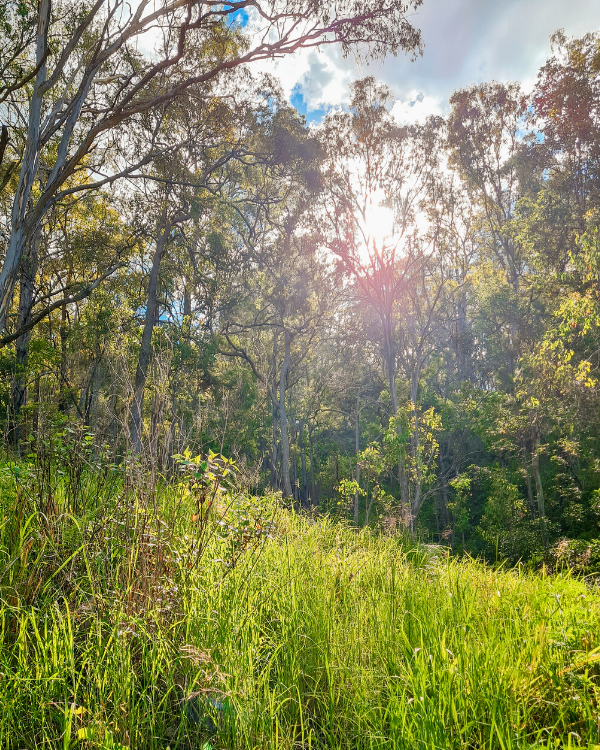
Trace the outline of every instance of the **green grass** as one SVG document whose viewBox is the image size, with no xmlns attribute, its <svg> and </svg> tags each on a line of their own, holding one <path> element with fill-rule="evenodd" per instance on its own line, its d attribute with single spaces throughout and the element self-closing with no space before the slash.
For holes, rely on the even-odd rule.
<svg viewBox="0 0 600 750">
<path fill-rule="evenodd" d="M 303 518 L 275 507 L 274 501 L 222 496 L 201 534 L 191 495 L 175 487 L 156 492 L 105 476 L 79 477 L 76 504 L 66 482 L 57 482 L 50 497 L 32 475 L 17 488 L 8 468 L 1 477 L 0 568 L 0 747 L 7 748 L 278 748 L 471 748 L 592 747 L 600 744 L 598 696 L 600 669 L 600 595 L 568 575 L 552 576 L 491 568 L 473 560 L 449 559 L 442 550 L 402 543 L 402 539 L 355 531 L 333 520 Z M 187 719 L 195 714 L 205 706 L 212 718 Z M 220 526 L 215 509 L 229 507 Z M 222 703 L 222 711 L 207 704 L 208 698 Z"/>
</svg>

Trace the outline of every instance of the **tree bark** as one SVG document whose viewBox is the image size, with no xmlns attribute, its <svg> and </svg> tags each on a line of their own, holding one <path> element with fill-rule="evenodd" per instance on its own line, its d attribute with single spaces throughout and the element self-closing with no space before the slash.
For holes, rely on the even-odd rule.
<svg viewBox="0 0 600 750">
<path fill-rule="evenodd" d="M 271 486 L 274 490 L 279 488 L 279 479 L 277 470 L 278 460 L 278 449 L 277 440 L 278 420 L 277 383 L 276 379 L 277 365 L 277 356 L 279 331 L 275 331 L 273 337 L 272 370 L 273 377 L 269 386 L 272 409 L 272 430 L 271 453 Z"/>
<path fill-rule="evenodd" d="M 279 406 L 282 456 L 281 461 L 281 468 L 284 498 L 292 496 L 292 489 L 290 481 L 290 453 L 288 433 L 287 415 L 285 401 L 286 383 L 291 361 L 291 335 L 289 331 L 285 329 L 284 336 L 284 360 L 280 375 L 279 392 Z"/>
<path fill-rule="evenodd" d="M 16 352 L 15 373 L 12 392 L 12 410 L 13 428 L 10 434 L 11 442 L 17 447 L 22 437 L 21 432 L 20 415 L 21 409 L 27 402 L 27 364 L 31 331 L 26 331 L 16 339 Z M 19 304 L 17 320 L 17 330 L 24 328 L 30 319 L 34 300 L 34 287 L 38 266 L 38 253 L 39 231 L 36 231 L 33 236 L 29 254 L 23 258 L 21 265 L 21 275 Z"/>
<path fill-rule="evenodd" d="M 50 21 L 51 5 L 50 0 L 39 0 L 36 54 L 37 72 L 30 103 L 27 139 L 16 193 L 13 204 L 11 218 L 11 233 L 0 275 L 0 333 L 4 330 L 18 270 L 26 243 L 34 228 L 26 225 L 27 206 L 38 169 L 40 125 L 43 91 L 47 76 L 47 67 L 45 62 L 47 54 L 47 40 Z"/>
<path fill-rule="evenodd" d="M 356 408 L 355 413 L 355 453 L 357 458 L 355 480 L 358 486 L 360 484 L 360 462 L 358 458 L 360 450 L 360 432 L 359 428 L 360 416 L 360 388 L 357 392 Z M 359 505 L 360 495 L 357 490 L 354 497 L 354 503 L 353 514 L 354 526 L 358 528 L 359 522 Z"/>
<path fill-rule="evenodd" d="M 151 354 L 152 336 L 158 314 L 158 284 L 161 262 L 165 252 L 168 239 L 171 229 L 171 221 L 163 218 L 159 230 L 149 279 L 147 300 L 144 326 L 136 370 L 131 416 L 130 431 L 130 441 L 131 449 L 134 454 L 140 454 L 142 447 L 144 394 Z"/>
<path fill-rule="evenodd" d="M 309 423 L 308 433 L 309 441 L 310 463 L 310 506 L 312 507 L 313 504 L 318 503 L 318 499 L 316 495 L 315 481 L 314 476 L 314 453 L 313 446 L 312 429 Z"/>
<path fill-rule="evenodd" d="M 301 458 L 301 468 L 302 484 L 300 492 L 300 502 L 303 507 L 308 507 L 308 490 L 307 475 L 306 456 L 304 436 L 304 422 L 300 420 L 299 427 L 299 443 Z"/>
</svg>

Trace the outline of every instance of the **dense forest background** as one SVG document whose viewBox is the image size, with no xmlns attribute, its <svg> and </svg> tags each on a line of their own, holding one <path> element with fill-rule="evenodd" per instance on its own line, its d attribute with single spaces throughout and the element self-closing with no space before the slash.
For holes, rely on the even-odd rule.
<svg viewBox="0 0 600 750">
<path fill-rule="evenodd" d="M 300 508 L 346 515 L 355 525 L 408 530 L 425 538 L 495 560 L 565 561 L 584 568 L 599 560 L 600 476 L 600 34 L 570 40 L 558 31 L 532 93 L 525 94 L 518 84 L 480 83 L 453 94 L 448 117 L 402 127 L 391 118 L 392 93 L 370 76 L 354 84 L 349 108 L 331 112 L 313 128 L 285 100 L 275 79 L 251 75 L 252 56 L 240 25 L 216 18 L 210 35 L 192 39 L 184 54 L 178 34 L 164 30 L 164 59 L 177 63 L 147 62 L 125 43 L 110 52 L 114 39 L 81 14 L 46 10 L 51 44 L 23 62 L 45 16 L 23 2 L 0 10 L 4 73 L 0 93 L 0 251 L 3 255 L 0 356 L 0 421 L 7 457 L 27 463 L 58 444 L 64 452 L 85 448 L 90 465 L 146 466 L 158 477 L 175 471 L 173 455 L 219 453 L 234 460 L 251 491 L 279 490 Z M 398 49 L 418 49 L 418 35 L 409 26 L 395 43 Z M 185 55 L 211 63 L 201 75 Z M 76 39 L 67 56 L 56 40 Z M 90 54 L 68 57 L 83 46 Z"/>
</svg>

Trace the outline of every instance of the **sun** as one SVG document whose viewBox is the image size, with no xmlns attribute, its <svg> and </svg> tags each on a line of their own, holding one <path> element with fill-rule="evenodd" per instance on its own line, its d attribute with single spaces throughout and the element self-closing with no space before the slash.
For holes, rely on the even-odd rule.
<svg viewBox="0 0 600 750">
<path fill-rule="evenodd" d="M 392 209 L 386 205 L 386 194 L 382 191 L 375 191 L 368 196 L 364 213 L 364 226 L 362 230 L 365 245 L 364 250 L 365 260 L 377 253 L 381 254 L 386 245 L 390 244 L 394 234 L 394 215 Z"/>
</svg>

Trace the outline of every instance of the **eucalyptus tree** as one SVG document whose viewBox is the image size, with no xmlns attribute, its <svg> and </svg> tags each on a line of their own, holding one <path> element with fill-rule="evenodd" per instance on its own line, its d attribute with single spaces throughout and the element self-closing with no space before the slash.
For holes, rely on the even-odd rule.
<svg viewBox="0 0 600 750">
<path fill-rule="evenodd" d="M 122 268 L 131 256 L 137 241 L 134 233 L 119 213 L 119 202 L 110 196 L 100 192 L 73 196 L 52 209 L 39 226 L 21 262 L 16 331 L 10 337 L 16 342 L 13 372 L 12 399 L 9 411 L 13 439 L 17 442 L 21 431 L 20 413 L 28 398 L 28 386 L 32 377 L 39 378 L 41 348 L 46 349 L 47 371 L 52 372 L 57 394 L 57 409 L 64 413 L 74 408 L 82 418 L 89 414 L 89 408 L 80 409 L 76 392 L 79 387 L 87 391 L 90 385 L 84 372 L 86 355 L 71 346 L 70 340 L 79 327 L 82 302 L 99 283 L 114 274 L 115 268 Z M 92 380 L 100 364 L 100 343 L 98 339 L 88 370 Z M 37 350 L 37 366 L 34 374 L 28 364 L 31 341 Z M 70 371 L 73 364 L 75 369 L 73 381 Z"/>
<path fill-rule="evenodd" d="M 219 332 L 222 337 L 221 355 L 245 360 L 265 390 L 271 409 L 271 481 L 273 485 L 281 483 L 286 495 L 291 495 L 289 423 L 286 402 L 286 393 L 300 361 L 310 354 L 310 342 L 324 321 L 328 302 L 333 301 L 332 289 L 324 290 L 325 266 L 317 256 L 310 228 L 306 221 L 307 209 L 320 187 L 318 167 L 321 154 L 317 142 L 309 134 L 301 118 L 288 106 L 269 96 L 266 109 L 259 110 L 254 136 L 247 141 L 245 158 L 231 163 L 233 168 L 241 164 L 244 174 L 230 199 L 240 217 L 237 225 L 240 239 L 247 249 L 247 261 L 233 277 L 229 290 L 231 305 L 222 318 Z M 267 331 L 269 344 L 264 343 Z M 281 456 L 281 471 L 277 468 Z"/>
<path fill-rule="evenodd" d="M 222 326 L 222 335 L 226 344 L 221 349 L 222 355 L 239 357 L 246 361 L 265 388 L 271 408 L 272 427 L 271 434 L 271 456 L 272 482 L 280 484 L 285 496 L 292 496 L 293 492 L 290 476 L 290 392 L 305 376 L 305 367 L 314 355 L 314 349 L 335 306 L 336 290 L 328 264 L 317 255 L 312 239 L 301 232 L 295 222 L 286 221 L 269 244 L 264 244 L 251 267 L 251 272 L 240 285 L 235 306 Z M 301 450 L 301 459 L 304 454 L 303 423 L 298 434 Z"/>
<path fill-rule="evenodd" d="M 11 212 L 11 227 L 0 276 L 0 331 L 6 327 L 20 260 L 41 219 L 52 206 L 70 194 L 99 187 L 138 170 L 153 159 L 153 149 L 128 163 L 107 164 L 112 145 L 125 137 L 122 129 L 142 114 L 181 95 L 189 87 L 225 77 L 231 71 L 251 63 L 293 53 L 300 48 L 339 43 L 346 54 L 354 49 L 373 58 L 400 51 L 418 52 L 421 37 L 406 18 L 407 9 L 418 6 L 421 0 L 406 3 L 402 0 L 343 0 L 333 6 L 324 0 L 233 0 L 224 3 L 207 0 L 143 0 L 132 6 L 123 0 L 98 0 L 84 7 L 68 2 L 41 0 L 38 7 L 11 0 L 3 14 L 19 15 L 23 7 L 24 30 L 15 33 L 3 23 L 0 68 L 10 72 L 1 93 L 9 127 L 15 122 L 26 127 L 27 135 Z M 80 179 L 78 185 L 67 186 L 68 179 L 78 173 L 91 179 Z M 241 12 L 248 15 L 248 33 L 238 19 Z M 32 189 L 42 173 L 40 192 Z M 157 28 L 159 40 L 151 44 Z"/>
<path fill-rule="evenodd" d="M 130 443 L 133 451 L 138 454 L 142 449 L 144 399 L 147 377 L 152 355 L 153 332 L 159 320 L 161 271 L 164 259 L 168 252 L 193 254 L 193 241 L 184 230 L 187 224 L 193 225 L 192 233 L 196 239 L 206 228 L 206 217 L 213 210 L 214 196 L 224 185 L 223 166 L 234 157 L 246 132 L 240 124 L 240 113 L 223 100 L 215 97 L 209 86 L 198 87 L 188 91 L 167 109 L 163 106 L 147 114 L 144 131 L 147 140 L 161 145 L 164 154 L 135 177 L 135 191 L 132 201 L 134 214 L 138 216 L 140 233 L 144 235 L 150 250 L 151 259 L 144 302 L 144 321 L 133 381 L 130 429 Z M 141 152 L 146 144 L 138 134 L 132 145 Z M 184 309 L 190 297 L 189 279 L 184 286 Z M 185 309 L 181 313 L 189 315 L 191 310 Z"/>
<path fill-rule="evenodd" d="M 147 298 L 144 303 L 145 318 L 133 391 L 131 443 L 137 453 L 140 449 L 144 391 L 151 355 L 152 333 L 156 324 L 159 304 L 157 295 L 161 264 L 170 253 L 183 259 L 187 277 L 183 285 L 183 315 L 190 323 L 194 313 L 201 313 L 204 328 L 218 327 L 226 308 L 234 302 L 237 292 L 234 278 L 243 278 L 249 264 L 261 254 L 261 246 L 281 230 L 282 215 L 298 200 L 300 185 L 314 179 L 314 149 L 302 123 L 290 107 L 280 101 L 281 94 L 269 79 L 252 88 L 250 79 L 246 76 L 227 97 L 214 95 L 208 87 L 189 89 L 185 97 L 171 105 L 160 125 L 171 145 L 168 157 L 154 162 L 154 168 L 135 181 L 145 185 L 145 196 L 139 202 L 139 214 L 150 217 L 148 237 L 153 248 Z M 154 138 L 158 129 L 150 126 Z"/>
<path fill-rule="evenodd" d="M 398 127 L 386 108 L 392 104 L 391 92 L 370 77 L 354 84 L 350 111 L 329 115 L 320 134 L 327 154 L 324 197 L 321 210 L 324 243 L 338 256 L 344 269 L 353 280 L 360 297 L 375 310 L 381 321 L 384 359 L 393 413 L 398 411 L 395 323 L 398 306 L 411 283 L 411 275 L 419 270 L 427 256 L 422 239 L 420 225 L 424 217 L 424 204 L 437 170 L 439 145 L 435 135 L 436 123 L 426 127 Z"/>
<path fill-rule="evenodd" d="M 531 120 L 533 125 L 543 133 L 543 137 L 533 144 L 533 152 L 539 154 L 545 168 L 540 173 L 539 185 L 541 196 L 545 197 L 545 212 L 537 215 L 563 236 L 559 222 L 565 223 L 569 231 L 570 246 L 563 247 L 563 260 L 574 247 L 576 235 L 585 233 L 587 217 L 590 212 L 597 212 L 600 201 L 600 65 L 599 56 L 600 32 L 589 33 L 579 38 L 568 39 L 562 30 L 552 36 L 552 55 L 540 70 L 531 98 Z M 553 247 L 552 238 L 545 232 L 543 239 Z M 565 216 L 561 208 L 566 204 L 569 208 L 569 215 Z M 553 220 L 552 212 L 559 221 Z"/>
<path fill-rule="evenodd" d="M 518 84 L 491 83 L 474 85 L 456 92 L 450 97 L 451 111 L 448 122 L 448 145 L 451 151 L 451 162 L 459 171 L 474 202 L 480 207 L 487 231 L 488 241 L 484 245 L 505 276 L 509 289 L 508 322 L 508 340 L 506 344 L 509 360 L 508 377 L 512 374 L 521 351 L 519 299 L 522 283 L 528 272 L 528 258 L 515 226 L 517 204 L 522 195 L 520 182 L 521 172 L 519 164 L 524 148 L 524 133 L 527 101 Z"/>
<path fill-rule="evenodd" d="M 368 78 L 354 84 L 350 111 L 330 115 L 325 122 L 321 135 L 327 157 L 324 175 L 325 186 L 320 211 L 324 242 L 339 259 L 359 298 L 374 310 L 380 321 L 383 357 L 393 417 L 401 410 L 397 384 L 398 364 L 402 365 L 408 384 L 406 396 L 413 404 L 412 439 L 418 441 L 417 418 L 419 379 L 430 349 L 436 313 L 446 279 L 435 272 L 435 261 L 437 229 L 435 223 L 428 225 L 427 207 L 440 170 L 441 122 L 433 120 L 422 126 L 399 127 L 387 110 L 392 102 L 390 90 Z M 412 519 L 419 511 L 418 490 L 412 503 L 407 471 L 400 460 L 399 471 L 402 506 L 412 508 Z M 402 429 L 402 420 L 395 420 L 398 430 Z"/>
</svg>

